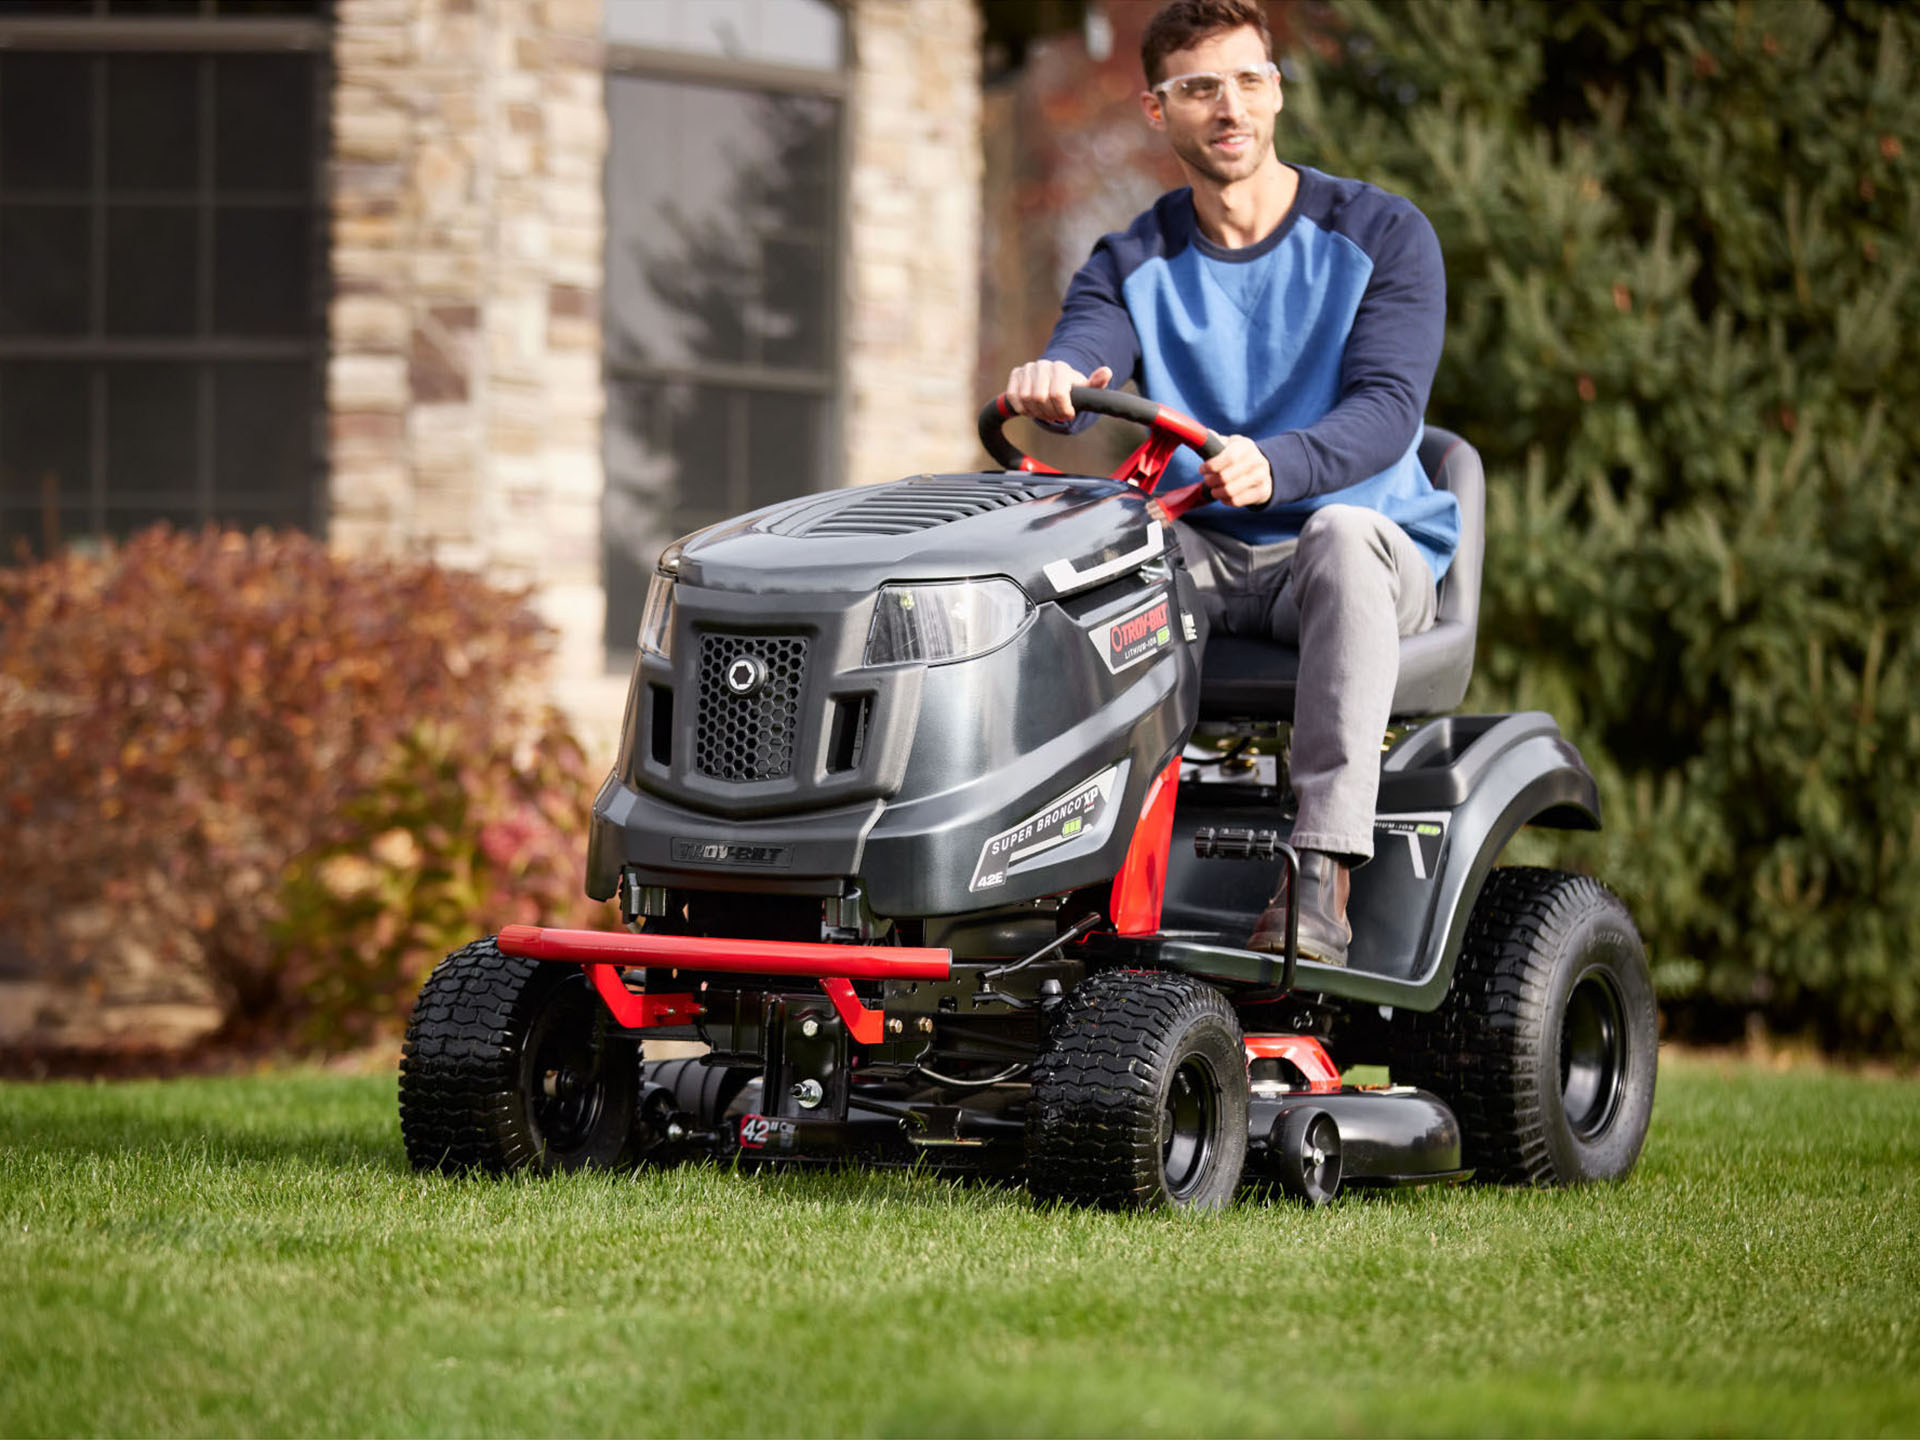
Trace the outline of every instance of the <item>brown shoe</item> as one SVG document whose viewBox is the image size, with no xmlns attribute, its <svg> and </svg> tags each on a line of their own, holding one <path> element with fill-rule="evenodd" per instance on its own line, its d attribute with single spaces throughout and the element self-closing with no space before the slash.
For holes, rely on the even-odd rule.
<svg viewBox="0 0 1920 1440">
<path fill-rule="evenodd" d="M 1341 967 L 1346 966 L 1352 934 L 1346 915 L 1350 886 L 1350 869 L 1328 853 L 1305 849 L 1300 854 L 1301 897 L 1296 948 L 1300 959 Z M 1283 870 L 1281 884 L 1261 916 L 1246 948 L 1284 955 L 1287 918 L 1287 887 Z"/>
</svg>

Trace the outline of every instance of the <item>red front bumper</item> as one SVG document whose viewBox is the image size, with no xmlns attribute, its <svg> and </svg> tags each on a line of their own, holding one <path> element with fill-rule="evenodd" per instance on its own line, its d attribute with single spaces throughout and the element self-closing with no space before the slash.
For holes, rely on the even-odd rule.
<svg viewBox="0 0 1920 1440">
<path fill-rule="evenodd" d="M 569 930 L 511 924 L 501 931 L 496 942 L 502 953 L 546 961 L 581 964 L 618 1022 L 631 1029 L 689 1022 L 705 1011 L 696 994 L 638 994 L 628 990 L 618 974 L 621 968 L 663 968 L 817 979 L 856 1042 L 876 1044 L 885 1036 L 884 1010 L 865 1008 L 853 990 L 851 979 L 945 980 L 951 974 L 951 952 L 946 949 L 702 938 Z"/>
</svg>

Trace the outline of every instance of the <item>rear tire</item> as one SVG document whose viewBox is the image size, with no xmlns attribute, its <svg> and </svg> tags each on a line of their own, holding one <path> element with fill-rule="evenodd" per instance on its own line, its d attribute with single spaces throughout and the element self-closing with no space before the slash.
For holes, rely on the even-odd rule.
<svg viewBox="0 0 1920 1440">
<path fill-rule="evenodd" d="M 1463 1125 L 1463 1160 L 1483 1179 L 1548 1186 L 1621 1179 L 1631 1172 L 1641 1152 L 1651 1113 L 1657 1070 L 1657 1016 L 1652 982 L 1641 938 L 1621 899 L 1588 877 L 1541 869 L 1503 868 L 1491 872 L 1473 909 L 1450 989 L 1438 1011 L 1398 1014 L 1393 1079 L 1434 1091 L 1450 1102 Z"/>
<path fill-rule="evenodd" d="M 1026 1135 L 1030 1189 L 1036 1197 L 1113 1209 L 1218 1208 L 1232 1201 L 1245 1162 L 1249 1096 L 1243 1036 L 1235 1013 L 1216 989 L 1190 977 L 1159 972 L 1107 971 L 1088 977 L 1070 993 L 1045 1051 L 1034 1067 Z"/>
<path fill-rule="evenodd" d="M 433 971 L 415 1004 L 404 1045 L 399 1091 L 401 1130 L 412 1167 L 454 1174 L 476 1169 L 497 1175 L 530 1166 L 547 1172 L 618 1166 L 629 1160 L 640 1068 L 637 1043 L 619 1032 L 580 967 L 506 956 L 489 937 L 454 951 Z"/>
</svg>

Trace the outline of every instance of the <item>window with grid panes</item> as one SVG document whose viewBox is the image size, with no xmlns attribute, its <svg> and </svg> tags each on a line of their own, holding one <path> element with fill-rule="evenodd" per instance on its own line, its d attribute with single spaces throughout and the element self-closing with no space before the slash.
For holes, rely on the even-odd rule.
<svg viewBox="0 0 1920 1440">
<path fill-rule="evenodd" d="M 322 194 L 329 16 L 325 4 L 226 0 L 46 0 L 0 7 L 0 551 L 123 536 L 154 521 L 317 527 L 322 520 L 325 210 Z"/>
<path fill-rule="evenodd" d="M 609 655 L 623 665 L 630 656 L 648 582 L 661 547 L 681 534 L 766 504 L 830 486 L 837 427 L 839 229 L 842 214 L 845 17 L 828 0 L 606 0 L 608 148 L 604 312 L 606 408 L 603 545 Z"/>
</svg>

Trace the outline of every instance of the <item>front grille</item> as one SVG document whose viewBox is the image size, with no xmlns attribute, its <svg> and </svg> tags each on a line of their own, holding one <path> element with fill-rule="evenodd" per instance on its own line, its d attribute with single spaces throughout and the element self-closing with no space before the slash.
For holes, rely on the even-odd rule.
<svg viewBox="0 0 1920 1440">
<path fill-rule="evenodd" d="M 946 480 L 900 482 L 875 487 L 788 532 L 796 536 L 824 538 L 913 533 L 1029 500 L 1043 492 L 1022 484 L 988 480 L 947 481 Z"/>
<path fill-rule="evenodd" d="M 808 641 L 805 637 L 708 634 L 702 637 L 698 715 L 694 762 L 697 771 L 717 780 L 735 782 L 774 780 L 791 776 L 800 702 L 804 684 Z M 765 673 L 750 694 L 739 694 L 728 685 L 728 671 L 740 660 L 758 660 Z"/>
</svg>

